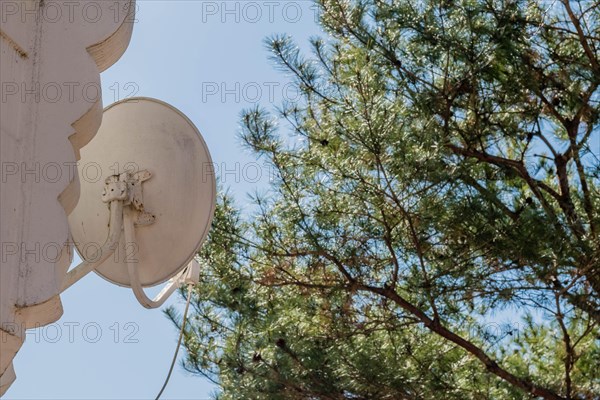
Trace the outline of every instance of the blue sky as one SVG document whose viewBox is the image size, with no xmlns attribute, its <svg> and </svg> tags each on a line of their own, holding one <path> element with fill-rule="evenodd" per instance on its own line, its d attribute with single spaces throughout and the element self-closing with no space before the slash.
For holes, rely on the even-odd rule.
<svg viewBox="0 0 600 400">
<path fill-rule="evenodd" d="M 268 169 L 241 148 L 237 135 L 240 110 L 256 103 L 266 106 L 294 96 L 286 87 L 287 79 L 268 60 L 262 39 L 276 33 L 289 33 L 303 45 L 311 35 L 319 34 L 315 21 L 315 9 L 311 1 L 200 1 L 138 1 L 138 11 L 131 44 L 119 62 L 102 74 L 104 106 L 132 95 L 154 97 L 170 103 L 185 113 L 201 131 L 208 145 L 221 182 L 232 189 L 241 204 L 248 200 L 245 195 L 268 182 Z M 64 315 L 56 324 L 27 332 L 26 341 L 15 360 L 17 379 L 4 399 L 154 399 L 163 382 L 176 345 L 177 332 L 160 310 L 147 310 L 139 305 L 130 291 L 111 284 L 91 273 L 62 295 Z M 162 399 L 207 399 L 215 388 L 207 380 L 187 374 L 178 364 Z M 182 307 L 182 299 L 173 295 L 166 305 L 177 303 Z"/>
</svg>

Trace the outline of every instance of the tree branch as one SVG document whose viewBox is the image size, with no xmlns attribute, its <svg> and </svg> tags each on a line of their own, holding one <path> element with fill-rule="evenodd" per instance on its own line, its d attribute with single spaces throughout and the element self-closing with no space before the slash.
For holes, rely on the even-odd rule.
<svg viewBox="0 0 600 400">
<path fill-rule="evenodd" d="M 474 356 L 481 361 L 489 372 L 532 395 L 541 397 L 547 400 L 568 400 L 548 389 L 538 386 L 528 380 L 516 376 L 500 366 L 496 361 L 491 358 L 480 348 L 473 343 L 465 339 L 444 327 L 439 320 L 430 319 L 422 310 L 415 306 L 399 295 L 396 291 L 391 288 L 384 287 L 384 288 L 360 284 L 358 289 L 379 294 L 391 300 L 403 309 L 416 317 L 430 330 L 462 348 Z"/>
</svg>

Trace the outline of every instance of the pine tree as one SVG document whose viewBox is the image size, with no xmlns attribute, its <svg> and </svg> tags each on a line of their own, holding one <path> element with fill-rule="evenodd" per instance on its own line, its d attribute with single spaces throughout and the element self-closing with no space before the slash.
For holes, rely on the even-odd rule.
<svg viewBox="0 0 600 400">
<path fill-rule="evenodd" d="M 227 193 L 222 194 L 209 240 L 199 254 L 206 268 L 193 296 L 193 311 L 185 337 L 186 369 L 209 377 L 221 387 L 218 399 L 600 399 L 600 73 L 600 6 L 594 1 L 484 0 L 320 0 L 323 37 L 311 40 L 312 54 L 302 54 L 289 36 L 269 38 L 267 46 L 276 64 L 289 75 L 301 95 L 299 101 L 285 103 L 275 110 L 256 108 L 244 112 L 242 138 L 249 148 L 272 165 L 276 173 L 267 193 L 255 196 L 256 213 L 243 216 Z M 181 318 L 170 308 L 167 314 L 178 324 Z"/>
</svg>

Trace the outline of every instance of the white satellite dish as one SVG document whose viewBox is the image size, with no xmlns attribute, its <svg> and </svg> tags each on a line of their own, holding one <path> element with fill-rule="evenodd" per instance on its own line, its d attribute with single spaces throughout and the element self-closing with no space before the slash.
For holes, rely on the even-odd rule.
<svg viewBox="0 0 600 400">
<path fill-rule="evenodd" d="M 111 105 L 104 110 L 102 125 L 93 140 L 81 150 L 81 159 L 78 165 L 80 185 L 80 200 L 68 218 L 72 237 L 76 247 L 84 262 L 68 273 L 63 290 L 93 270 L 105 279 L 120 286 L 131 287 L 142 304 L 150 308 L 159 306 L 176 287 L 198 271 L 197 263 L 190 264 L 190 268 L 183 270 L 194 257 L 208 233 L 215 208 L 216 188 L 211 158 L 207 147 L 198 130 L 186 116 L 173 107 L 161 101 L 149 98 L 130 98 Z M 148 299 L 141 288 L 163 283 L 171 278 L 171 283 L 155 301 Z"/>
</svg>

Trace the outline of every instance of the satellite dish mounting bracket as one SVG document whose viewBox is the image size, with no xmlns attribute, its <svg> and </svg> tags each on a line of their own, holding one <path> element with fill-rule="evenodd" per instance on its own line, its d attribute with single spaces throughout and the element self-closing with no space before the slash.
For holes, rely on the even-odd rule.
<svg viewBox="0 0 600 400">
<path fill-rule="evenodd" d="M 116 175 L 109 176 L 105 181 L 105 185 L 102 195 L 102 202 L 109 203 L 116 200 L 123 201 L 123 206 L 132 206 L 136 211 L 134 220 L 136 225 L 149 225 L 155 222 L 155 216 L 144 209 L 143 196 L 143 190 L 142 183 L 150 179 L 153 175 L 147 170 L 142 170 L 134 173 L 126 172 Z"/>
<path fill-rule="evenodd" d="M 106 178 L 101 200 L 108 205 L 110 210 L 109 235 L 105 243 L 89 261 L 84 261 L 68 273 L 62 288 L 62 292 L 92 271 L 114 253 L 118 245 L 123 231 L 126 244 L 134 244 L 137 249 L 137 243 L 135 235 L 135 226 L 141 226 L 153 224 L 157 220 L 155 216 L 144 209 L 142 183 L 151 178 L 152 174 L 147 170 L 142 170 L 134 173 L 126 172 Z M 181 272 L 170 280 L 160 293 L 153 299 L 148 298 L 144 291 L 139 278 L 138 263 L 132 257 L 128 257 L 126 261 L 131 287 L 138 301 L 146 308 L 159 308 L 173 292 L 184 283 L 193 284 L 198 282 L 199 272 L 199 264 L 194 260 Z"/>
</svg>

